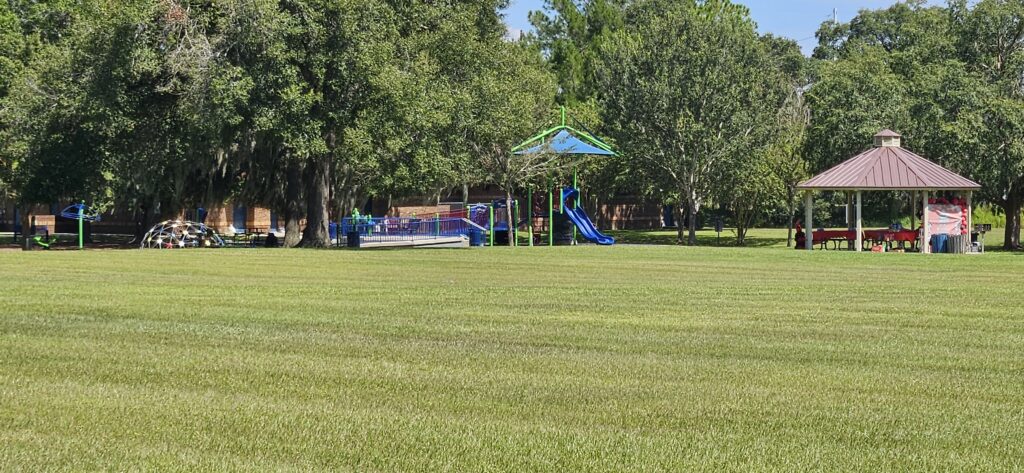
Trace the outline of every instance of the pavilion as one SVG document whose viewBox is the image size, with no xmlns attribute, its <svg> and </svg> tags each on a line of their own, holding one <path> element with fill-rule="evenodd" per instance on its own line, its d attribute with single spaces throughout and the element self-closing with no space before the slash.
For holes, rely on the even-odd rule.
<svg viewBox="0 0 1024 473">
<path fill-rule="evenodd" d="M 798 185 L 796 189 L 806 191 L 805 214 L 806 250 L 812 250 L 814 244 L 813 227 L 813 196 L 815 191 L 841 191 L 855 197 L 855 251 L 862 251 L 864 235 L 862 216 L 862 191 L 909 191 L 913 205 L 912 218 L 916 213 L 916 202 L 919 197 L 922 203 L 922 229 L 920 237 L 920 252 L 930 253 L 929 214 L 930 210 L 929 195 L 938 192 L 954 192 L 966 200 L 966 218 L 968 231 L 973 227 L 971 219 L 971 194 L 982 187 L 978 184 L 903 148 L 901 144 L 901 135 L 887 129 L 880 132 L 874 136 L 874 147 Z M 848 197 L 848 219 L 851 204 Z"/>
</svg>

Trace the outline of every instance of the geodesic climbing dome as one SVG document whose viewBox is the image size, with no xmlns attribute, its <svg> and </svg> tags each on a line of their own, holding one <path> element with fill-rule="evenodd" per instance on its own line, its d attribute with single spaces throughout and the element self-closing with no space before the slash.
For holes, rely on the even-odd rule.
<svg viewBox="0 0 1024 473">
<path fill-rule="evenodd" d="M 226 246 L 223 239 L 212 229 L 200 223 L 180 220 L 168 220 L 153 226 L 145 235 L 142 240 L 141 248 L 159 248 L 163 249 L 212 247 L 217 248 Z"/>
</svg>

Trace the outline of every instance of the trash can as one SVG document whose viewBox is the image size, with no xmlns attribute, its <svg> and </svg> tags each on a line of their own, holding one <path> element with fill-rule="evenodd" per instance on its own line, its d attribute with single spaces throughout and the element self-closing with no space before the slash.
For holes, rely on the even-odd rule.
<svg viewBox="0 0 1024 473">
<path fill-rule="evenodd" d="M 947 253 L 948 251 L 949 234 L 936 234 L 932 235 L 931 242 L 931 248 L 933 253 Z"/>
<path fill-rule="evenodd" d="M 346 234 L 347 248 L 360 248 L 360 235 L 358 231 L 350 231 Z"/>
<path fill-rule="evenodd" d="M 483 231 L 476 229 L 472 229 L 469 233 L 469 243 L 471 247 L 480 247 L 484 246 L 484 235 Z"/>
<path fill-rule="evenodd" d="M 329 225 L 329 238 L 332 242 L 337 240 L 338 236 L 338 224 L 335 222 L 330 222 Z"/>
</svg>

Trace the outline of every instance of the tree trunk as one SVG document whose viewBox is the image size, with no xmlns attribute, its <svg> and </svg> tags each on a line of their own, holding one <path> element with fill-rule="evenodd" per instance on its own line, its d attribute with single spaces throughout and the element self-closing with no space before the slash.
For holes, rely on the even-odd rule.
<svg viewBox="0 0 1024 473">
<path fill-rule="evenodd" d="M 687 242 L 688 246 L 696 246 L 697 244 L 696 232 L 697 228 L 697 217 L 699 210 L 699 206 L 692 192 L 689 192 L 687 196 L 688 200 L 688 212 L 689 216 L 687 224 L 688 231 Z"/>
<path fill-rule="evenodd" d="M 149 229 L 144 227 L 146 211 L 144 207 L 137 207 L 133 213 L 134 227 L 134 236 L 130 243 L 140 243 L 148 230 Z"/>
<path fill-rule="evenodd" d="M 330 241 L 328 228 L 329 220 L 328 210 L 330 203 L 330 155 L 317 157 L 309 166 L 306 173 L 307 182 L 306 189 L 306 226 L 299 246 L 311 248 L 324 248 L 330 246 Z"/>
<path fill-rule="evenodd" d="M 515 234 L 514 229 L 517 223 L 513 219 L 513 206 L 512 195 L 510 191 L 506 190 L 505 198 L 506 202 L 506 209 L 508 225 L 508 246 L 514 246 L 515 240 L 514 242 Z"/>
<path fill-rule="evenodd" d="M 286 178 L 285 204 L 284 208 L 285 230 L 284 247 L 289 248 L 297 246 L 302 238 L 300 221 L 303 215 L 302 196 L 302 175 L 301 164 L 294 159 L 294 157 L 290 157 L 290 161 L 287 167 Z"/>
<path fill-rule="evenodd" d="M 741 247 L 745 245 L 745 239 L 749 223 L 745 217 L 738 212 L 735 217 L 736 221 L 736 240 L 737 246 Z M 746 220 L 748 223 L 744 223 Z"/>
<path fill-rule="evenodd" d="M 1016 250 L 1021 248 L 1020 242 L 1021 224 L 1021 210 L 1022 204 L 1020 198 L 1016 196 L 1011 196 L 1004 202 L 1003 206 L 1006 216 L 1006 224 L 1004 240 L 1004 249 L 1011 250 Z"/>
<path fill-rule="evenodd" d="M 787 192 L 788 214 L 787 248 L 791 248 L 793 245 L 796 207 L 794 191 L 791 189 Z"/>
<path fill-rule="evenodd" d="M 31 231 L 32 233 L 31 225 L 32 221 L 31 206 L 27 204 L 20 204 L 19 209 L 21 224 L 21 233 L 22 241 L 18 243 L 22 245 L 23 250 L 31 250 Z"/>
<path fill-rule="evenodd" d="M 154 197 L 150 197 L 143 210 L 142 221 L 140 228 L 139 240 L 141 241 L 142 237 L 149 231 L 152 226 L 154 226 L 158 217 L 158 198 Z"/>
<path fill-rule="evenodd" d="M 681 245 L 685 242 L 685 232 L 686 228 L 685 224 L 684 207 L 682 197 L 682 195 L 680 195 L 679 203 L 675 205 L 673 211 L 675 218 L 675 224 L 677 231 L 677 243 Z"/>
</svg>

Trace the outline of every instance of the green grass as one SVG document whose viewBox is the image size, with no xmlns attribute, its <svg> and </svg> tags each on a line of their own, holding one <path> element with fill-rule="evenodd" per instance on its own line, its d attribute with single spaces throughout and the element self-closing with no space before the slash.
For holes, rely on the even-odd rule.
<svg viewBox="0 0 1024 473">
<path fill-rule="evenodd" d="M 265 250 L 0 252 L 0 464 L 3 470 L 284 469 L 463 471 L 761 471 L 939 470 L 1010 471 L 1024 469 L 1024 311 L 1020 287 L 1022 257 L 1016 254 L 949 255 L 813 253 L 771 248 L 744 249 L 619 246 L 371 252 Z"/>
</svg>

